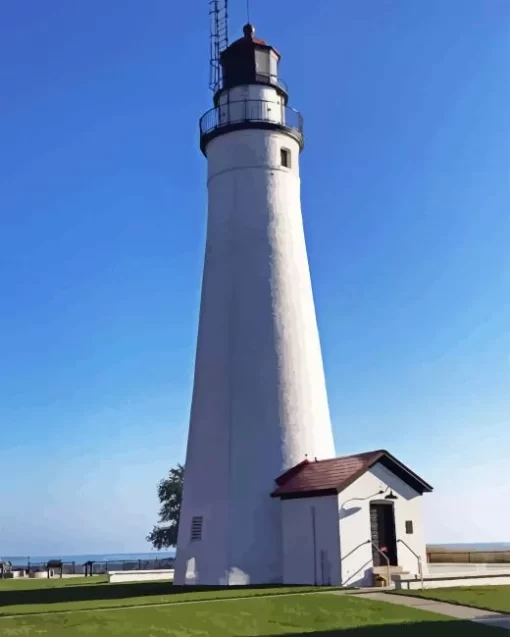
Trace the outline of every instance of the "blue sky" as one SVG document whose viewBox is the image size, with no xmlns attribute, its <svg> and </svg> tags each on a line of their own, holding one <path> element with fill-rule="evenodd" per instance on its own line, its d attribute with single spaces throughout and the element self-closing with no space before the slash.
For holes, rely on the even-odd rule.
<svg viewBox="0 0 510 637">
<path fill-rule="evenodd" d="M 198 149 L 197 120 L 212 105 L 208 87 L 208 25 L 206 1 L 183 3 L 131 0 L 27 0 L 2 4 L 0 11 L 0 143 L 0 414 L 2 465 L 0 551 L 3 555 L 135 551 L 147 549 L 144 538 L 157 518 L 156 482 L 184 456 L 192 381 L 206 215 L 205 161 Z M 437 488 L 426 504 L 428 541 L 508 541 L 508 470 L 510 423 L 510 213 L 510 6 L 506 0 L 364 0 L 354 1 L 252 0 L 252 19 L 259 35 L 282 51 L 282 76 L 290 86 L 290 103 L 305 115 L 306 145 L 302 160 L 304 218 L 338 454 L 386 447 Z M 244 2 L 231 0 L 231 34 L 236 36 L 245 20 Z"/>
</svg>

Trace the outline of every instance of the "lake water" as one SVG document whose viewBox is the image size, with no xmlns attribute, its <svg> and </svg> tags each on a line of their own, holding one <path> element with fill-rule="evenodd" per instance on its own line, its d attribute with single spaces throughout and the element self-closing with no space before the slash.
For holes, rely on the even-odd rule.
<svg viewBox="0 0 510 637">
<path fill-rule="evenodd" d="M 26 564 L 29 558 L 32 564 L 38 564 L 45 563 L 52 559 L 60 559 L 65 562 L 71 563 L 74 562 L 80 565 L 88 561 L 101 562 L 107 562 L 161 560 L 175 557 L 175 550 L 170 550 L 166 551 L 154 551 L 146 553 L 91 554 L 73 555 L 52 555 L 26 556 L 2 556 L 2 559 L 11 561 L 14 564 Z M 459 543 L 427 544 L 431 548 L 438 547 L 469 551 L 510 551 L 510 542 L 506 543 Z"/>
<path fill-rule="evenodd" d="M 510 543 L 443 543 L 445 544 L 436 543 L 426 545 L 431 548 L 437 547 L 448 548 L 453 550 L 476 551 L 482 551 L 486 552 L 497 551 L 510 551 Z"/>
<path fill-rule="evenodd" d="M 59 559 L 65 562 L 70 563 L 74 562 L 80 565 L 88 561 L 103 562 L 140 561 L 150 561 L 167 559 L 175 557 L 175 550 L 171 551 L 155 551 L 147 553 L 129 553 L 107 554 L 58 555 L 59 554 L 48 555 L 22 556 L 2 556 L 2 559 L 7 560 L 16 565 L 25 565 L 29 561 L 33 564 L 41 564 L 53 559 Z"/>
</svg>

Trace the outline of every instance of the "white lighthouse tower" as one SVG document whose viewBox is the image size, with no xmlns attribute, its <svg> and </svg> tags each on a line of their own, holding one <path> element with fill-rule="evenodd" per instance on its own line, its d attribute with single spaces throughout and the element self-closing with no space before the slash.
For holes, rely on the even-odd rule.
<svg viewBox="0 0 510 637">
<path fill-rule="evenodd" d="M 301 116 L 288 105 L 288 92 L 278 76 L 279 54 L 273 47 L 254 37 L 253 26 L 245 25 L 244 35 L 221 53 L 221 80 L 214 93 L 214 107 L 200 119 L 200 148 L 207 158 L 208 220 L 193 393 L 174 581 L 178 584 L 246 584 L 282 582 L 280 501 L 270 497 L 276 476 L 306 458 L 330 459 L 335 453 L 322 358 L 303 228 L 300 198 L 299 156 L 303 148 L 303 124 Z"/>
</svg>

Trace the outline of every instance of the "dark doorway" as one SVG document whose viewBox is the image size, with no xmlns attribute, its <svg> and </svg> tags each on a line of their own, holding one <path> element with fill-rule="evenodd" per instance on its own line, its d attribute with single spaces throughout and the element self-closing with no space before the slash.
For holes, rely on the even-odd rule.
<svg viewBox="0 0 510 637">
<path fill-rule="evenodd" d="M 392 502 L 372 502 L 370 506 L 371 539 L 374 544 L 387 555 L 390 565 L 398 566 L 394 508 Z M 373 559 L 374 566 L 386 566 L 387 562 L 375 547 L 372 545 Z"/>
</svg>

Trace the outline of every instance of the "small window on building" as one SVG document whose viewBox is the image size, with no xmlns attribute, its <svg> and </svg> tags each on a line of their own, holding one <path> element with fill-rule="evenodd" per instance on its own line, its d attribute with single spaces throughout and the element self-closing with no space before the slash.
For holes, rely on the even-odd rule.
<svg viewBox="0 0 510 637">
<path fill-rule="evenodd" d="M 192 518 L 191 527 L 191 541 L 199 541 L 202 539 L 202 535 L 203 517 L 199 516 Z"/>
<path fill-rule="evenodd" d="M 291 168 L 291 157 L 290 150 L 286 148 L 282 148 L 280 149 L 281 161 L 281 165 L 287 168 Z"/>
<path fill-rule="evenodd" d="M 405 525 L 406 534 L 413 534 L 413 522 L 411 521 L 407 521 L 406 520 Z"/>
</svg>

